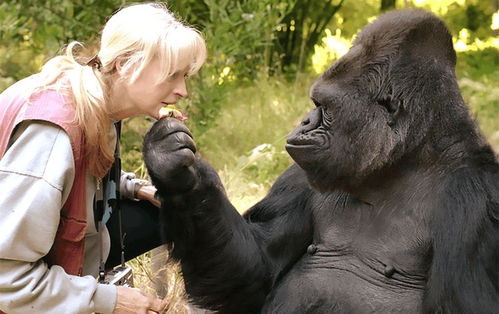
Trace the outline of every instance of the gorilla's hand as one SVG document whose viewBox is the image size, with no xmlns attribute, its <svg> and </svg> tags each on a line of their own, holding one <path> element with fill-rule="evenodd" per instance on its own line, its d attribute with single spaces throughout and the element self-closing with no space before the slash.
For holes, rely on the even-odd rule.
<svg viewBox="0 0 499 314">
<path fill-rule="evenodd" d="M 191 133 L 185 125 L 176 119 L 172 118 L 164 118 L 154 123 L 154 124 L 145 136 L 143 152 L 145 162 L 153 183 L 159 191 L 166 193 L 177 192 L 184 192 L 192 189 L 196 183 L 196 172 L 194 169 L 196 147 Z"/>
</svg>

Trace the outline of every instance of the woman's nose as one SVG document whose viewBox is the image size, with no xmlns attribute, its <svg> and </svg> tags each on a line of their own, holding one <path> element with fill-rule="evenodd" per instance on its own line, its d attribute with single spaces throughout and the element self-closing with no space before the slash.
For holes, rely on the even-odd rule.
<svg viewBox="0 0 499 314">
<path fill-rule="evenodd" d="M 174 91 L 175 94 L 180 97 L 183 98 L 187 97 L 188 95 L 185 79 L 183 79 L 176 87 Z"/>
</svg>

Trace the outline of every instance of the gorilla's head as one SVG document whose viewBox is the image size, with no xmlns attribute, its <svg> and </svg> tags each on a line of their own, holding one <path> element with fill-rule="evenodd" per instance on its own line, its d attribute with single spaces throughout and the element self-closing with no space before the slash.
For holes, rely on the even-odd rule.
<svg viewBox="0 0 499 314">
<path fill-rule="evenodd" d="M 315 107 L 289 136 L 286 148 L 297 164 L 305 170 L 312 184 L 322 190 L 328 190 L 342 185 L 353 186 L 361 183 L 368 177 L 401 160 L 404 156 L 417 154 L 433 135 L 442 133 L 443 126 L 454 127 L 449 121 L 455 121 L 457 116 L 464 117 L 467 113 L 457 86 L 454 73 L 456 57 L 451 37 L 443 22 L 430 13 L 420 10 L 391 11 L 381 16 L 361 31 L 347 54 L 337 61 L 319 77 L 309 91 Z"/>
</svg>

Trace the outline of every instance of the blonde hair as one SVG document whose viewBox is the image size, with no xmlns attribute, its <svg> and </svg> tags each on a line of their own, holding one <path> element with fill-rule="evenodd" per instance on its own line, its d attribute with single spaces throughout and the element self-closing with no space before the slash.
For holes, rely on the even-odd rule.
<svg viewBox="0 0 499 314">
<path fill-rule="evenodd" d="M 161 3 L 144 3 L 131 5 L 120 10 L 108 20 L 102 32 L 100 49 L 97 55 L 102 65 L 100 68 L 79 64 L 73 53 L 75 47 L 82 44 L 75 42 L 70 43 L 65 50 L 65 55 L 54 57 L 43 66 L 35 90 L 54 88 L 65 92 L 69 91 L 74 100 L 76 108 L 75 123 L 81 127 L 85 135 L 85 150 L 89 172 L 96 177 L 103 177 L 114 158 L 110 145 L 110 132 L 111 120 L 109 116 L 108 99 L 112 77 L 116 72 L 116 64 L 120 61 L 124 73 L 129 73 L 128 79 L 131 83 L 138 78 L 146 66 L 156 57 L 160 60 L 160 80 L 164 80 L 180 70 L 181 60 L 191 60 L 187 75 L 195 74 L 206 60 L 206 49 L 204 40 L 198 31 L 180 21 Z"/>
</svg>

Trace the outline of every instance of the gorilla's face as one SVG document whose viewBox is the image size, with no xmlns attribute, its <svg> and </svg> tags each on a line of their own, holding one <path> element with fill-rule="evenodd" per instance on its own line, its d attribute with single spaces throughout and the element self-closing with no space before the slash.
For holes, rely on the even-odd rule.
<svg viewBox="0 0 499 314">
<path fill-rule="evenodd" d="M 442 54 L 453 55 L 452 43 L 446 29 L 436 25 L 430 25 L 424 20 L 407 22 L 416 25 L 403 34 L 390 25 L 391 21 L 381 18 L 362 30 L 349 52 L 330 67 L 311 87 L 310 96 L 316 108 L 309 112 L 301 124 L 288 137 L 286 149 L 299 166 L 305 170 L 312 185 L 321 190 L 330 190 L 342 185 L 350 187 L 359 184 L 368 176 L 394 163 L 422 143 L 433 120 L 434 101 L 441 96 L 435 89 L 440 77 L 454 71 Z M 428 40 L 428 36 L 441 36 L 441 38 Z M 428 27 L 433 31 L 428 33 Z"/>
<path fill-rule="evenodd" d="M 387 94 L 377 99 L 370 91 L 363 76 L 355 73 L 356 61 L 351 52 L 320 77 L 313 85 L 310 92 L 311 98 L 316 108 L 309 112 L 301 124 L 288 137 L 286 148 L 291 156 L 307 173 L 313 185 L 323 190 L 327 190 L 331 185 L 344 183 L 353 184 L 388 162 L 396 147 L 404 141 L 404 135 L 396 130 L 396 120 L 400 113 L 401 100 L 392 98 Z"/>
</svg>

